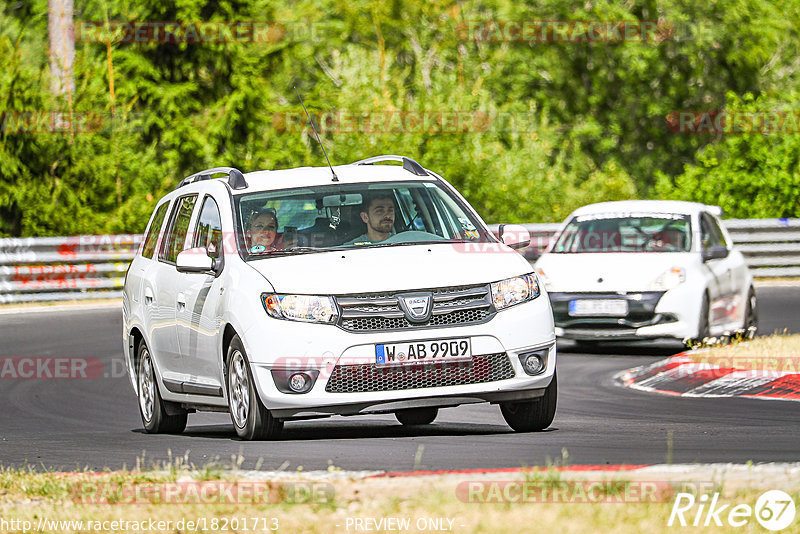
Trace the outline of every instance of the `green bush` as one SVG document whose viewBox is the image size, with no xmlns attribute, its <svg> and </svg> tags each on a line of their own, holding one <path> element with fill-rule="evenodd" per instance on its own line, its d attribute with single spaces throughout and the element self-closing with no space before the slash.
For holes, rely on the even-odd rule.
<svg viewBox="0 0 800 534">
<path fill-rule="evenodd" d="M 476 121 L 464 131 L 396 129 L 345 131 L 322 124 L 322 139 L 335 165 L 382 153 L 405 153 L 452 181 L 488 222 L 558 221 L 581 204 L 605 200 L 655 196 L 715 202 L 738 216 L 779 216 L 796 214 L 797 168 L 794 136 L 677 135 L 668 129 L 666 119 L 676 110 L 723 109 L 727 106 L 782 106 L 790 97 L 768 99 L 762 95 L 790 95 L 797 86 L 800 7 L 795 1 L 720 0 L 709 4 L 683 0 L 667 4 L 638 0 L 622 4 L 605 0 L 578 5 L 566 0 L 543 0 L 534 6 L 506 0 L 466 1 L 293 0 L 287 2 L 183 0 L 179 2 L 88 0 L 75 3 L 75 21 L 280 21 L 285 27 L 283 38 L 260 43 L 237 42 L 169 43 L 80 42 L 76 44 L 75 91 L 70 100 L 49 94 L 47 0 L 5 3 L 0 9 L 0 186 L 0 236 L 19 236 L 142 231 L 156 200 L 186 175 L 203 168 L 230 164 L 245 171 L 324 164 L 323 154 L 309 133 L 285 126 L 285 113 L 301 113 L 294 86 L 318 119 L 330 112 L 457 112 Z M 461 31 L 470 20 L 658 20 L 676 32 L 662 42 L 477 42 Z M 7 121 L 21 111 L 70 112 L 98 118 L 90 132 L 16 132 Z M 749 91 L 759 98 L 751 102 L 739 101 Z"/>
</svg>

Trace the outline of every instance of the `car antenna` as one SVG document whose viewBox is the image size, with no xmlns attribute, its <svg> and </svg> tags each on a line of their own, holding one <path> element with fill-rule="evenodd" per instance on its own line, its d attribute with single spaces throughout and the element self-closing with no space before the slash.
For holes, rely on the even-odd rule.
<svg viewBox="0 0 800 534">
<path fill-rule="evenodd" d="M 305 107 L 299 92 L 295 85 L 294 88 L 304 110 L 315 134 L 316 138 L 322 149 L 327 161 L 333 177 L 332 180 L 334 182 L 338 182 L 339 180 L 333 169 L 324 147 L 324 145 L 322 144 L 315 126 L 312 120 Z"/>
</svg>

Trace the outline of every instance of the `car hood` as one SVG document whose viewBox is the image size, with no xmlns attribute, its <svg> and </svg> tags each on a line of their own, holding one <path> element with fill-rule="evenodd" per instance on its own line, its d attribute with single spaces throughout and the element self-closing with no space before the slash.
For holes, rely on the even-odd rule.
<svg viewBox="0 0 800 534">
<path fill-rule="evenodd" d="M 531 272 L 533 268 L 522 256 L 504 245 L 490 243 L 482 251 L 469 250 L 462 244 L 442 243 L 356 249 L 273 257 L 248 262 L 271 283 L 276 292 L 306 294 L 341 294 L 408 290 L 488 283 Z"/>
<path fill-rule="evenodd" d="M 651 253 L 544 253 L 535 264 L 536 268 L 544 272 L 547 289 L 552 292 L 639 292 L 653 290 L 652 284 L 662 273 L 673 267 L 687 267 L 693 259 L 692 253 Z"/>
</svg>

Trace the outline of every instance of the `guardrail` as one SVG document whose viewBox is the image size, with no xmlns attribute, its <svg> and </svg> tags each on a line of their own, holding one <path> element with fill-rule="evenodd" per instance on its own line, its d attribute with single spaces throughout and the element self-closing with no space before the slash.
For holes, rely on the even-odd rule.
<svg viewBox="0 0 800 534">
<path fill-rule="evenodd" d="M 46 238 L 0 238 L 0 303 L 50 301 L 120 297 L 127 268 L 143 239 L 143 235 L 107 235 L 99 236 L 50 237 Z M 758 277 L 800 277 L 800 219 L 729 219 L 723 221 L 738 248 L 742 251 L 754 275 Z M 531 246 L 521 252 L 532 262 L 548 245 L 560 225 L 556 223 L 536 224 L 524 224 L 531 234 Z M 497 231 L 497 225 L 491 225 L 492 230 Z"/>
<path fill-rule="evenodd" d="M 130 262 L 143 239 L 142 235 L 107 235 L 99 236 L 48 237 L 44 238 L 0 238 L 0 303 L 48 301 L 121 297 L 125 273 Z"/>
</svg>

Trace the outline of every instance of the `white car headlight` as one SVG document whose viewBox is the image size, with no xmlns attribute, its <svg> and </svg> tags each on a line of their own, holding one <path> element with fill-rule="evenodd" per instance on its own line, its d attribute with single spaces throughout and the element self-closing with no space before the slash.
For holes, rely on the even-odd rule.
<svg viewBox="0 0 800 534">
<path fill-rule="evenodd" d="M 337 321 L 338 315 L 336 306 L 332 297 L 326 296 L 300 295 L 262 294 L 262 302 L 267 313 L 273 318 L 306 322 L 331 323 Z"/>
<path fill-rule="evenodd" d="M 540 295 L 540 290 L 537 278 L 535 274 L 531 273 L 523 276 L 511 278 L 497 282 L 491 284 L 492 301 L 496 309 L 499 310 L 530 300 L 534 299 Z"/>
<path fill-rule="evenodd" d="M 685 281 L 686 278 L 684 269 L 680 267 L 672 267 L 660 275 L 651 285 L 651 289 L 667 291 L 676 287 Z"/>
</svg>

